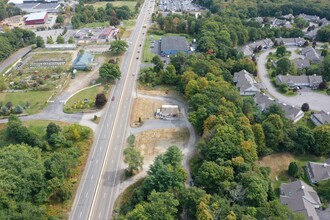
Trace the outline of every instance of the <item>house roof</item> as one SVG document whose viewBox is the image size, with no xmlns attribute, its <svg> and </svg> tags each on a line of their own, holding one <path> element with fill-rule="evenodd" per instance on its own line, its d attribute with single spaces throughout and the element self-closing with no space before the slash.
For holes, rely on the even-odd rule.
<svg viewBox="0 0 330 220">
<path fill-rule="evenodd" d="M 89 53 L 85 51 L 82 55 L 77 56 L 77 58 L 75 60 L 73 65 L 76 66 L 83 65 L 87 66 L 92 62 L 93 56 Z"/>
<path fill-rule="evenodd" d="M 309 46 L 301 50 L 302 55 L 304 55 L 307 59 L 315 61 L 321 61 L 321 57 L 313 47 Z"/>
<path fill-rule="evenodd" d="M 161 40 L 161 51 L 174 50 L 188 51 L 188 47 L 187 42 L 185 37 L 179 36 L 166 36 L 168 37 L 163 37 Z"/>
<path fill-rule="evenodd" d="M 307 217 L 307 219 L 315 220 L 319 220 L 319 217 L 316 212 L 315 208 L 319 208 L 321 205 L 320 199 L 319 199 L 318 195 L 314 189 L 302 181 L 298 180 L 290 183 L 283 183 L 281 186 L 281 192 L 280 199 L 282 204 L 287 205 L 292 211 L 302 213 Z"/>
<path fill-rule="evenodd" d="M 260 93 L 256 93 L 256 94 L 254 97 L 255 103 L 256 101 L 257 106 L 259 106 L 262 111 L 267 110 L 270 106 L 275 105 L 277 105 L 283 109 L 284 113 L 284 117 L 288 119 L 293 121 L 298 120 L 299 116 L 303 115 L 304 114 L 300 109 L 295 107 L 295 106 L 288 105 L 284 103 L 280 103 L 274 99 L 264 94 Z"/>
<path fill-rule="evenodd" d="M 277 78 L 280 83 L 291 84 L 306 84 L 313 85 L 320 84 L 323 80 L 322 76 L 316 75 L 307 76 L 305 75 L 296 76 L 292 75 L 278 75 Z"/>
<path fill-rule="evenodd" d="M 310 66 L 310 61 L 307 59 L 303 59 L 299 58 L 297 59 L 296 59 L 292 61 L 295 66 L 299 69 L 301 69 L 306 68 Z"/>
<path fill-rule="evenodd" d="M 308 173 L 312 182 L 318 182 L 324 180 L 330 179 L 330 158 L 324 163 L 308 162 L 308 167 L 310 171 L 309 173 Z"/>
<path fill-rule="evenodd" d="M 302 45 L 304 44 L 306 40 L 303 38 L 284 38 L 280 37 L 282 38 L 275 38 L 275 42 L 276 40 L 279 44 L 280 43 L 282 42 L 284 45 L 289 44 Z"/>
<path fill-rule="evenodd" d="M 251 74 L 245 70 L 241 70 L 240 72 L 235 72 L 234 75 L 233 81 L 236 82 L 236 87 L 239 88 L 240 92 L 251 91 L 259 92 L 261 90 L 259 90 L 257 82 L 256 82 Z"/>
<path fill-rule="evenodd" d="M 253 49 L 260 46 L 265 47 L 269 47 L 273 46 L 273 41 L 272 43 L 271 39 L 267 38 L 266 39 L 260 40 L 249 44 L 248 46 Z"/>
<path fill-rule="evenodd" d="M 307 21 L 317 21 L 321 18 L 319 16 L 313 15 L 300 14 L 298 17 L 300 17 Z"/>
<path fill-rule="evenodd" d="M 41 12 L 37 13 L 32 13 L 25 16 L 24 15 L 25 21 L 30 21 L 44 19 L 47 14 L 47 12 Z"/>
<path fill-rule="evenodd" d="M 330 113 L 328 112 L 321 111 L 318 113 L 314 113 L 313 116 L 315 118 L 322 124 L 330 124 Z"/>
<path fill-rule="evenodd" d="M 178 105 L 162 105 L 162 107 L 160 111 L 162 115 L 178 115 L 179 111 L 179 109 Z"/>
</svg>

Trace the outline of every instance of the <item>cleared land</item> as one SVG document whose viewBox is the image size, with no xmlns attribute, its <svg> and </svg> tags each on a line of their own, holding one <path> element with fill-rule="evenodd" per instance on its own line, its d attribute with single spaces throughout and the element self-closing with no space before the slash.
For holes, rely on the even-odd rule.
<svg viewBox="0 0 330 220">
<path fill-rule="evenodd" d="M 134 103 L 131 116 L 131 124 L 133 124 L 139 121 L 139 118 L 140 116 L 142 121 L 153 118 L 154 116 L 154 111 L 155 113 L 157 109 L 161 107 L 162 104 L 166 104 L 162 101 L 154 100 L 139 98 L 138 98 L 134 100 Z"/>
<path fill-rule="evenodd" d="M 156 156 L 160 154 L 164 153 L 169 146 L 175 145 L 182 148 L 184 144 L 188 141 L 189 135 L 189 130 L 186 128 L 171 128 L 169 129 L 163 129 L 151 130 L 145 131 L 140 133 L 135 136 L 135 147 L 139 148 L 144 158 L 144 169 L 148 169 L 153 162 Z"/>
</svg>

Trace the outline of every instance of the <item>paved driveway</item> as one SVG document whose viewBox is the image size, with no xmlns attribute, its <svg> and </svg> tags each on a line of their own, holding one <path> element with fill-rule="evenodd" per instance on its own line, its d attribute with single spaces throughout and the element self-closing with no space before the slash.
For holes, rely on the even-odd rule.
<svg viewBox="0 0 330 220">
<path fill-rule="evenodd" d="M 267 60 L 267 55 L 271 52 L 275 53 L 276 49 L 272 49 L 264 52 L 259 56 L 257 66 L 258 64 L 258 73 L 259 77 L 262 82 L 262 86 L 266 89 L 269 94 L 280 101 L 289 105 L 293 105 L 299 107 L 301 107 L 303 103 L 308 103 L 311 110 L 319 111 L 323 110 L 330 113 L 330 96 L 319 93 L 309 90 L 300 90 L 299 94 L 295 96 L 286 96 L 276 91 L 269 78 L 265 64 Z M 294 51 L 298 48 L 292 47 L 294 48 L 288 48 L 286 49 L 292 52 L 292 57 L 298 57 Z"/>
</svg>

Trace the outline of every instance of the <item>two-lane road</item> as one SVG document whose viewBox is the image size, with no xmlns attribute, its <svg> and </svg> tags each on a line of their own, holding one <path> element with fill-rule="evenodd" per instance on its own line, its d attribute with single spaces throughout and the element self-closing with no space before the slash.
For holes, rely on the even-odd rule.
<svg viewBox="0 0 330 220">
<path fill-rule="evenodd" d="M 101 122 L 96 133 L 94 144 L 91 150 L 76 196 L 70 215 L 70 219 L 74 220 L 85 219 L 97 220 L 98 219 L 111 219 L 112 212 L 116 194 L 119 189 L 122 159 L 122 153 L 126 143 L 128 122 L 130 115 L 131 107 L 137 74 L 139 70 L 140 60 L 146 34 L 146 28 L 143 27 L 151 17 L 151 14 L 154 7 L 154 1 L 146 0 L 142 7 L 136 23 L 135 28 L 129 40 L 132 44 L 129 47 L 121 66 L 122 78 L 116 84 L 113 91 L 114 101 L 109 101 L 103 114 Z"/>
</svg>

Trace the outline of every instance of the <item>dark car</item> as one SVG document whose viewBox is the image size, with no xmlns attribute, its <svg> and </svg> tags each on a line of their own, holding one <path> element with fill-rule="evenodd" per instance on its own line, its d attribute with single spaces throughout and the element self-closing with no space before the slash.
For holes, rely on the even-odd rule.
<svg viewBox="0 0 330 220">
<path fill-rule="evenodd" d="M 112 101 L 116 100 L 115 99 L 114 95 L 111 100 Z"/>
</svg>

